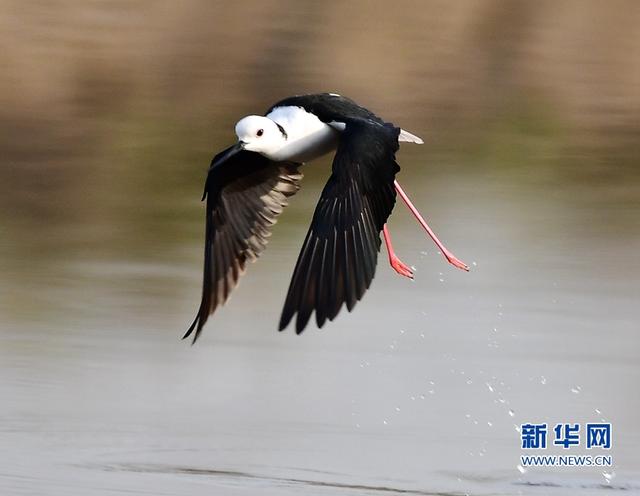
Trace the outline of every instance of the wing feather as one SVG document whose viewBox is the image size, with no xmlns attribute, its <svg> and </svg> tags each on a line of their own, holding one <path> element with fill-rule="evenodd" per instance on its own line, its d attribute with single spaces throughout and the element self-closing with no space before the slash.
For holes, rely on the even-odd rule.
<svg viewBox="0 0 640 496">
<path fill-rule="evenodd" d="M 195 342 L 208 318 L 216 309 L 225 303 L 246 269 L 247 263 L 255 261 L 264 249 L 271 234 L 270 229 L 288 202 L 288 198 L 298 191 L 302 175 L 297 164 L 286 162 L 273 162 L 256 153 L 243 151 L 233 154 L 228 149 L 214 157 L 205 185 L 206 211 L 205 245 L 203 286 L 201 302 L 196 316 L 183 338 L 192 335 Z"/>
<path fill-rule="evenodd" d="M 327 320 L 333 320 L 344 304 L 350 312 L 369 287 L 374 276 L 378 253 L 381 245 L 380 233 L 395 204 L 394 178 L 399 169 L 395 159 L 399 128 L 366 119 L 349 119 L 343 132 L 333 164 L 332 174 L 323 190 L 294 270 L 282 313 L 279 329 L 283 330 L 297 314 L 295 328 L 301 334 L 314 312 L 318 327 L 322 327 Z"/>
</svg>

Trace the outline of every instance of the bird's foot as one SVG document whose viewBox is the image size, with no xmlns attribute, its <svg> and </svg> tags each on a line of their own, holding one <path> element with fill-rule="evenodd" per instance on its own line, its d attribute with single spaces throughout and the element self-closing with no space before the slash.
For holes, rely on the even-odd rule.
<svg viewBox="0 0 640 496">
<path fill-rule="evenodd" d="M 462 270 L 469 272 L 469 266 L 460 260 L 454 255 L 450 252 L 447 251 L 443 253 L 443 254 L 449 263 Z"/>
<path fill-rule="evenodd" d="M 411 268 L 404 263 L 397 257 L 397 256 L 393 255 L 389 257 L 389 261 L 391 266 L 399 275 L 412 279 L 414 278 L 414 274 Z"/>
</svg>

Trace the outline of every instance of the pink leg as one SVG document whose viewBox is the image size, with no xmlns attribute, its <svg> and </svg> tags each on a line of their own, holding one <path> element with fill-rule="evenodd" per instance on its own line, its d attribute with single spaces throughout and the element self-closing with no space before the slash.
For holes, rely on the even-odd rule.
<svg viewBox="0 0 640 496">
<path fill-rule="evenodd" d="M 433 240 L 449 263 L 462 270 L 469 271 L 469 267 L 454 255 L 443 245 L 415 207 L 397 181 L 394 182 L 397 192 L 421 225 Z"/>
<path fill-rule="evenodd" d="M 413 279 L 413 271 L 396 256 L 392 244 L 390 235 L 386 223 L 383 227 L 383 234 L 388 254 L 391 267 L 399 274 L 408 278 Z"/>
</svg>

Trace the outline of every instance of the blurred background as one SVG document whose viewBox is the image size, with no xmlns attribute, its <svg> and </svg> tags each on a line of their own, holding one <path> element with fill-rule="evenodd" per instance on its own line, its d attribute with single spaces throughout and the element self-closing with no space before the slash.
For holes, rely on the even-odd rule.
<svg viewBox="0 0 640 496">
<path fill-rule="evenodd" d="M 528 1 L 312 2 L 265 0 L 258 2 L 2 1 L 0 8 L 0 246 L 0 493 L 5 494 L 256 494 L 433 494 L 596 494 L 610 489 L 640 491 L 638 412 L 640 256 L 640 5 L 637 1 Z M 319 332 L 311 326 L 302 336 L 275 330 L 295 260 L 330 165 L 330 156 L 306 166 L 303 188 L 280 219 L 268 250 L 242 281 L 229 304 L 212 318 L 195 348 L 178 340 L 198 310 L 205 212 L 199 200 L 211 156 L 234 141 L 234 122 L 293 93 L 338 92 L 425 139 L 425 146 L 403 145 L 398 157 L 402 170 L 398 179 L 448 247 L 473 268 L 468 275 L 446 264 L 400 203 L 389 222 L 399 256 L 418 270 L 415 283 L 396 276 L 381 255 L 376 279 L 362 302 Z M 519 468 L 519 423 L 601 421 L 614 423 L 614 468 L 546 469 Z"/>
</svg>

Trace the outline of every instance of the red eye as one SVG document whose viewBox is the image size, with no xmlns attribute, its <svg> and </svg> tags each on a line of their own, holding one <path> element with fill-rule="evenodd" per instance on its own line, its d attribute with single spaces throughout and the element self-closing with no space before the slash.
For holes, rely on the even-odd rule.
<svg viewBox="0 0 640 496">
<path fill-rule="evenodd" d="M 256 134 L 259 138 L 260 137 L 263 135 L 264 131 L 263 129 L 259 129 Z"/>
</svg>

